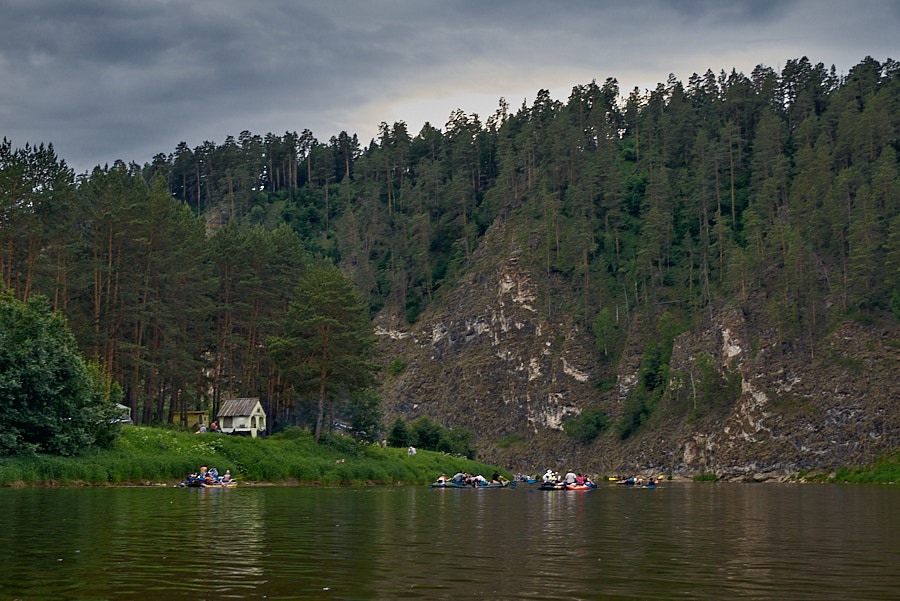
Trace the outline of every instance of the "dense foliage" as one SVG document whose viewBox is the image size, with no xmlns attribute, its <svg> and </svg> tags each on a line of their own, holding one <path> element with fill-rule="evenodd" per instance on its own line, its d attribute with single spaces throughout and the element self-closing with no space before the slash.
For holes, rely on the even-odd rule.
<svg viewBox="0 0 900 601">
<path fill-rule="evenodd" d="M 589 444 L 594 440 L 609 426 L 610 422 L 609 417 L 599 410 L 590 410 L 584 412 L 577 417 L 567 419 L 563 424 L 563 428 L 568 435 L 579 440 L 585 444 Z"/>
<path fill-rule="evenodd" d="M 473 433 L 467 429 L 457 426 L 446 428 L 426 416 L 422 416 L 409 425 L 402 417 L 397 417 L 391 426 L 386 439 L 387 444 L 391 447 L 402 447 L 412 446 L 418 449 L 436 451 L 471 459 L 475 457 L 476 451 L 472 441 Z"/>
<path fill-rule="evenodd" d="M 317 399 L 315 435 L 316 441 L 321 437 L 328 402 L 344 394 L 352 396 L 372 388 L 376 366 L 368 362 L 374 348 L 371 323 L 350 282 L 340 270 L 332 265 L 324 264 L 311 268 L 295 289 L 294 301 L 289 304 L 283 327 L 284 336 L 271 336 L 267 342 L 270 354 L 290 385 L 300 393 L 306 393 Z M 362 425 L 372 428 L 378 426 L 376 422 Z"/>
<path fill-rule="evenodd" d="M 683 326 L 720 302 L 753 302 L 785 345 L 811 345 L 828 327 L 850 315 L 900 314 L 900 65 L 866 58 L 843 76 L 805 58 L 788 60 L 780 73 L 761 64 L 751 74 L 706 72 L 683 83 L 672 77 L 644 94 L 636 89 L 623 97 L 615 79 L 575 86 L 566 102 L 555 101 L 546 90 L 514 112 L 504 100 L 487 120 L 455 110 L 442 131 L 428 124 L 412 136 L 404 123 L 382 124 L 378 138 L 365 146 L 346 132 L 321 143 L 309 131 L 260 136 L 247 133 L 191 148 L 184 144 L 143 166 L 118 162 L 77 178 L 49 148 L 0 144 L 0 278 L 23 299 L 40 291 L 65 312 L 81 347 L 121 384 L 139 423 L 171 421 L 173 411 L 203 403 L 214 407 L 225 395 L 264 396 L 277 424 L 302 422 L 319 412 L 314 399 L 290 388 L 265 345 L 269 337 L 286 337 L 282 319 L 313 254 L 333 260 L 352 280 L 372 315 L 412 323 L 471 263 L 489 227 L 506 223 L 505 235 L 523 267 L 540 270 L 572 291 L 573 302 L 548 304 L 548 311 L 565 311 L 597 334 L 598 361 L 608 372 L 597 386 L 607 388 L 633 316 L 669 306 Z M 630 400 L 629 421 L 616 424 L 621 436 L 640 424 L 658 398 L 670 346 L 663 336 L 645 350 L 639 395 Z M 711 393 L 727 399 L 730 387 L 710 382 Z"/>
<path fill-rule="evenodd" d="M 108 385 L 97 370 L 83 362 L 74 338 L 60 314 L 52 312 L 46 299 L 35 295 L 26 302 L 19 301 L 9 292 L 1 292 L 0 297 L 0 420 L 0 455 L 28 455 L 36 453 L 59 455 L 73 455 L 96 443 L 107 444 L 112 441 L 118 426 L 115 406 L 117 389 Z"/>
</svg>

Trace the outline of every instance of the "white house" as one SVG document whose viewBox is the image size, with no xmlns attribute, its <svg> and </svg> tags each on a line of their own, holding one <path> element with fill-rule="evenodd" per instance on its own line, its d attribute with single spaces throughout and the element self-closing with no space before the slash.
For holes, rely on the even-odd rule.
<svg viewBox="0 0 900 601">
<path fill-rule="evenodd" d="M 266 415 L 258 398 L 238 398 L 225 400 L 217 415 L 218 425 L 222 432 L 230 434 L 248 435 L 254 437 L 265 434 L 266 426 Z"/>
<path fill-rule="evenodd" d="M 114 421 L 124 424 L 130 425 L 134 423 L 131 416 L 131 408 L 128 406 L 120 403 L 116 403 L 115 406 L 118 413 L 118 417 Z"/>
</svg>

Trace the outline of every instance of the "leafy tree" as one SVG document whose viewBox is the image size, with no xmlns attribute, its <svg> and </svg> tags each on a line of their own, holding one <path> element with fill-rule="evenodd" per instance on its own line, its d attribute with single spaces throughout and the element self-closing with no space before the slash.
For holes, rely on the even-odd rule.
<svg viewBox="0 0 900 601">
<path fill-rule="evenodd" d="M 424 449 L 436 451 L 443 435 L 443 427 L 439 424 L 431 419 L 427 416 L 422 416 L 411 425 L 410 432 L 411 445 Z"/>
<path fill-rule="evenodd" d="M 322 263 L 312 269 L 295 289 L 295 300 L 289 304 L 283 330 L 286 334 L 268 338 L 270 355 L 286 380 L 300 395 L 310 395 L 317 403 L 315 438 L 320 439 L 326 413 L 341 392 L 353 393 L 373 385 L 376 366 L 368 361 L 374 349 L 374 339 L 366 308 L 346 276 L 336 266 Z"/>
<path fill-rule="evenodd" d="M 387 437 L 387 444 L 392 447 L 404 447 L 408 446 L 410 439 L 409 429 L 407 423 L 402 417 L 398 416 L 393 423 Z"/>
<path fill-rule="evenodd" d="M 470 459 L 474 459 L 476 455 L 476 450 L 472 442 L 474 435 L 472 431 L 457 426 L 453 426 L 448 430 L 444 428 L 436 450 L 447 453 L 462 456 Z"/>
<path fill-rule="evenodd" d="M 381 399 L 377 391 L 370 388 L 357 390 L 351 397 L 349 411 L 350 426 L 357 435 L 367 440 L 374 441 L 376 436 L 382 430 L 384 415 L 380 405 Z"/>
<path fill-rule="evenodd" d="M 442 452 L 472 458 L 477 454 L 472 442 L 474 434 L 469 430 L 456 426 L 447 429 L 427 416 L 422 416 L 409 426 L 399 418 L 395 422 L 387 442 L 392 446 L 403 446 L 410 444 L 421 449 Z M 407 442 L 403 444 L 397 444 L 404 435 Z"/>
<path fill-rule="evenodd" d="M 52 311 L 46 297 L 35 296 L 24 302 L 16 300 L 10 290 L 0 293 L 0 410 L 0 454 L 27 454 L 36 452 L 61 455 L 73 455 L 95 443 L 111 441 L 117 426 L 114 421 L 117 388 L 108 386 L 96 369 L 89 368 L 80 356 L 75 340 L 61 315 Z"/>
</svg>

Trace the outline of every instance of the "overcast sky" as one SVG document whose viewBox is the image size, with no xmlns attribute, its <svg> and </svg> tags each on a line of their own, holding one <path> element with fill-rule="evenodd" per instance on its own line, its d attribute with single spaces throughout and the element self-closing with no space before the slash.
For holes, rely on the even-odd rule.
<svg viewBox="0 0 900 601">
<path fill-rule="evenodd" d="M 617 78 L 622 93 L 653 87 L 673 74 L 685 84 L 692 73 L 736 69 L 748 75 L 759 63 L 780 71 L 786 60 L 807 56 L 811 62 L 835 66 L 841 76 L 866 57 L 900 60 L 900 3 L 896 0 L 743 0 L 562 1 L 500 0 L 314 0 L 0 0 L 0 133 L 17 147 L 47 141 L 79 173 L 118 159 L 143 164 L 159 152 L 170 154 L 181 140 L 193 148 L 206 140 L 219 144 L 244 130 L 260 135 L 310 129 L 321 142 L 342 131 L 358 135 L 363 146 L 377 135 L 378 124 L 404 120 L 414 136 L 426 121 L 442 130 L 454 108 L 487 119 L 504 96 L 515 111 L 525 100 L 530 106 L 539 89 L 549 89 L 552 96 L 565 101 L 574 85 Z"/>
</svg>

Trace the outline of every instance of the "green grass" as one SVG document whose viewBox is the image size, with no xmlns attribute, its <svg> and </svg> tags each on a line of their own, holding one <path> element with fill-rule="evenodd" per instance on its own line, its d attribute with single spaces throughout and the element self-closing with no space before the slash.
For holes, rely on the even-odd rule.
<svg viewBox="0 0 900 601">
<path fill-rule="evenodd" d="M 693 481 L 697 482 L 701 482 L 706 481 L 713 482 L 717 481 L 717 475 L 710 473 L 706 473 L 704 474 L 698 474 L 693 476 Z"/>
<path fill-rule="evenodd" d="M 871 464 L 855 467 L 844 467 L 836 470 L 835 475 L 827 479 L 828 482 L 845 483 L 895 483 L 900 482 L 900 450 L 890 455 L 877 460 Z"/>
<path fill-rule="evenodd" d="M 75 457 L 36 456 L 0 458 L 0 486 L 29 485 L 87 485 L 169 483 L 178 481 L 204 464 L 218 469 L 221 474 L 229 468 L 233 475 L 246 481 L 309 484 L 426 483 L 434 481 L 439 474 L 460 471 L 490 475 L 495 467 L 437 452 L 421 451 L 415 456 L 408 456 L 405 448 L 385 448 L 357 443 L 349 437 L 327 435 L 318 444 L 308 432 L 293 430 L 264 440 L 215 434 L 193 434 L 158 428 L 126 426 L 112 448 L 107 450 L 95 449 Z"/>
</svg>

